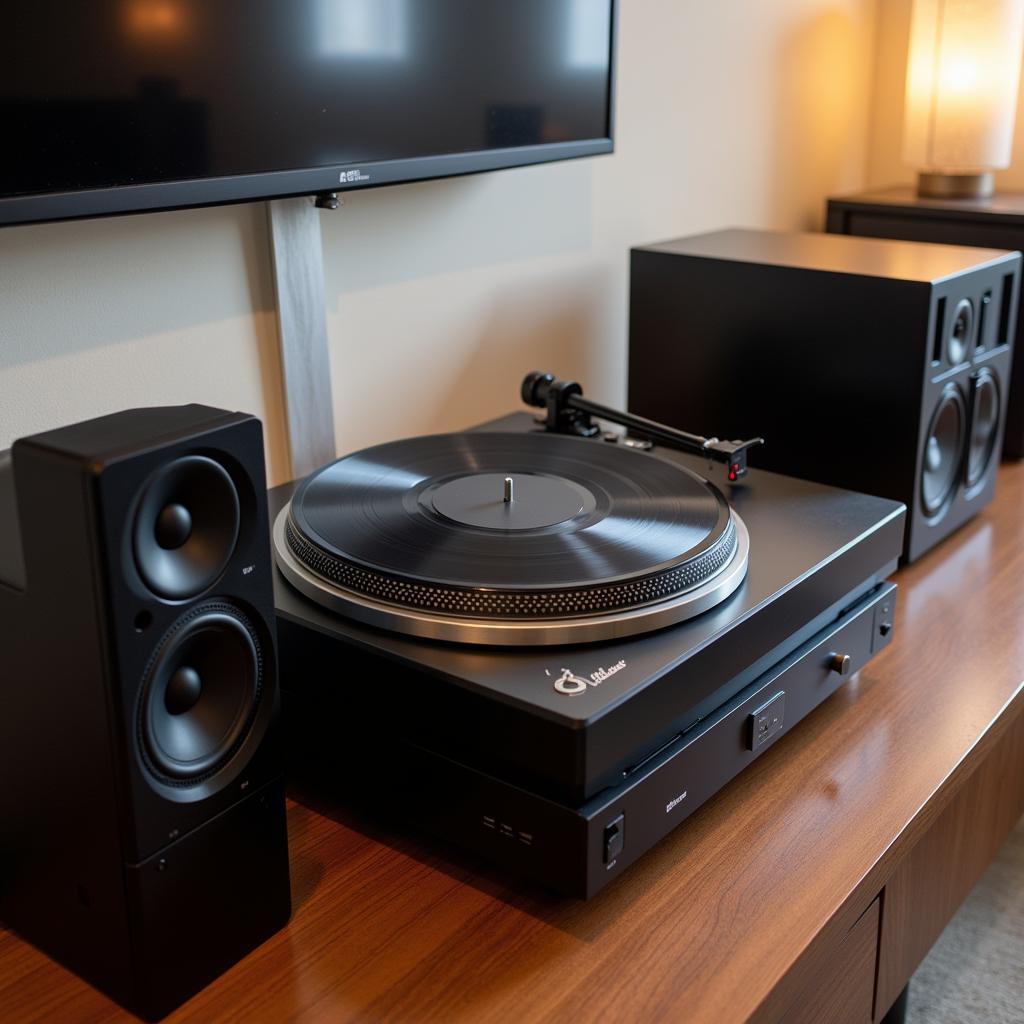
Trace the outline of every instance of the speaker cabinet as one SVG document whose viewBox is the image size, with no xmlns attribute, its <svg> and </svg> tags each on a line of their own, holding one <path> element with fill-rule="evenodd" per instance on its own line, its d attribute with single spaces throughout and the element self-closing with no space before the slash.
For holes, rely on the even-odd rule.
<svg viewBox="0 0 1024 1024">
<path fill-rule="evenodd" d="M 0 458 L 0 770 L 0 917 L 27 939 L 140 1016 L 158 1020 L 284 924 L 291 910 L 278 712 L 274 617 L 261 425 L 252 417 L 194 405 L 128 411 L 20 440 Z"/>
<path fill-rule="evenodd" d="M 898 186 L 840 197 L 830 197 L 827 202 L 827 231 L 851 235 L 986 247 L 991 249 L 1024 250 L 1024 195 L 1000 192 L 990 200 L 949 199 L 938 202 L 917 197 L 914 187 Z M 1014 339 L 1014 356 L 1004 399 L 1007 409 L 1002 451 L 1003 459 L 1024 459 L 1024 359 L 1021 342 L 1024 337 L 1024 307 L 1018 306 L 1017 317 L 1010 323 Z"/>
<path fill-rule="evenodd" d="M 909 507 L 903 560 L 916 559 L 991 501 L 1004 423 L 1013 325 L 1016 321 L 1021 259 L 1018 253 L 828 235 L 729 230 L 633 249 L 631 260 L 629 363 L 629 407 L 635 413 L 695 432 L 734 439 L 762 435 L 767 444 L 751 453 L 750 465 L 903 501 Z"/>
</svg>

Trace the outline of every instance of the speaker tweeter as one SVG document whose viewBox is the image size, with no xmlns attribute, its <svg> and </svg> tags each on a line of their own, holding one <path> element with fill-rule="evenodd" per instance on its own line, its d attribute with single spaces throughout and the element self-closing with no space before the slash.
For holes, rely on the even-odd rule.
<svg viewBox="0 0 1024 1024">
<path fill-rule="evenodd" d="M 954 309 L 951 325 L 947 341 L 947 357 L 950 364 L 954 366 L 962 364 L 968 358 L 974 333 L 974 306 L 970 299 L 962 298 Z"/>
</svg>

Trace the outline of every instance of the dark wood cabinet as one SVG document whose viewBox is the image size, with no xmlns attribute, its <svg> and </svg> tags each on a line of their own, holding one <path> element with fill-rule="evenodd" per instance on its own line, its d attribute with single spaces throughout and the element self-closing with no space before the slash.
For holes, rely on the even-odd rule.
<svg viewBox="0 0 1024 1024">
<path fill-rule="evenodd" d="M 881 898 L 876 898 L 848 932 L 830 957 L 827 967 L 816 976 L 806 990 L 799 995 L 784 1018 L 786 1024 L 872 1024 L 879 935 Z"/>
<path fill-rule="evenodd" d="M 884 1010 L 890 1006 L 988 865 L 1024 811 L 1024 714 L 1018 714 L 979 766 L 967 780 L 908 855 L 903 858 L 884 888 L 884 908 L 879 947 L 878 994 L 876 1004 Z"/>
</svg>

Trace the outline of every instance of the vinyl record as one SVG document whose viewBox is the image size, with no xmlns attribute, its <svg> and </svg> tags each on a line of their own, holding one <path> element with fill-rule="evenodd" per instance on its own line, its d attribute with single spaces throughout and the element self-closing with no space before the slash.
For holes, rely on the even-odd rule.
<svg viewBox="0 0 1024 1024">
<path fill-rule="evenodd" d="M 502 630 L 503 623 L 538 628 L 578 623 L 567 631 L 549 627 L 548 636 L 592 638 L 647 629 L 693 614 L 724 598 L 741 581 L 746 562 L 746 539 L 723 496 L 714 486 L 675 462 L 599 441 L 544 434 L 468 433 L 415 438 L 383 445 L 342 458 L 308 478 L 297 490 L 274 537 L 280 566 L 291 581 L 317 600 L 362 620 L 414 633 L 473 642 L 523 642 L 524 629 Z M 654 606 L 662 612 L 642 624 L 636 610 Z M 617 616 L 621 625 L 609 632 L 608 619 Z M 679 605 L 667 616 L 666 602 Z M 708 585 L 724 576 L 718 588 Z"/>
</svg>

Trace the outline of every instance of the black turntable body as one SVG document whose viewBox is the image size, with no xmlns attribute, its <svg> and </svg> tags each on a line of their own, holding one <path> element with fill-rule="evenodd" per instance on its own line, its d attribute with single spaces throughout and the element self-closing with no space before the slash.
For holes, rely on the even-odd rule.
<svg viewBox="0 0 1024 1024">
<path fill-rule="evenodd" d="M 732 466 L 660 447 L 645 453 L 594 439 L 553 437 L 522 412 L 484 425 L 473 434 L 421 439 L 434 451 L 454 437 L 479 439 L 470 456 L 485 492 L 502 487 L 502 473 L 489 472 L 488 459 L 507 460 L 502 438 L 529 438 L 527 456 L 535 462 L 547 448 L 616 468 L 625 458 L 630 477 L 673 467 L 710 482 L 733 515 L 725 526 L 713 504 L 672 508 L 664 520 L 705 519 L 698 561 L 665 568 L 661 527 L 637 527 L 630 546 L 647 552 L 660 573 L 690 574 L 681 595 L 652 602 L 673 624 L 653 619 L 638 627 L 614 602 L 633 585 L 600 542 L 601 529 L 569 535 L 570 561 L 615 584 L 609 592 L 574 585 L 561 593 L 543 585 L 510 605 L 502 595 L 467 598 L 452 566 L 428 567 L 456 590 L 421 591 L 421 576 L 398 581 L 416 619 L 396 631 L 390 607 L 378 608 L 381 583 L 371 571 L 329 559 L 332 505 L 373 533 L 398 505 L 374 505 L 351 481 L 371 478 L 365 456 L 392 456 L 386 445 L 333 465 L 344 468 L 346 489 L 337 490 L 330 474 L 269 492 L 278 566 L 275 581 L 282 682 L 294 752 L 334 794 L 386 811 L 560 892 L 587 898 L 607 884 L 842 684 L 892 638 L 895 586 L 885 582 L 901 551 L 905 511 L 899 503 L 753 470 L 731 485 Z M 430 513 L 470 522 L 471 543 L 494 542 L 476 483 L 441 473 L 426 488 L 409 487 L 399 499 L 407 509 L 426 500 Z M 532 497 L 526 532 L 544 536 L 568 492 L 554 488 Z M 484 583 L 496 572 L 535 579 L 535 567 L 507 565 L 484 545 L 477 556 Z M 374 553 L 374 563 L 415 564 L 410 551 L 376 551 L 364 537 L 350 542 Z M 544 610 L 546 628 L 530 633 L 538 614 L 516 612 L 524 600 Z M 504 487 L 525 490 L 530 473 L 509 473 Z M 590 515 L 585 496 L 569 500 L 579 517 Z M 296 513 L 303 487 L 312 523 Z M 461 633 L 468 620 L 481 630 L 469 643 Z M 710 579 L 689 577 L 711 559 Z M 561 607 L 584 600 L 585 615 Z M 707 608 L 709 586 L 719 594 Z M 730 552 L 708 555 L 728 542 Z"/>
</svg>

